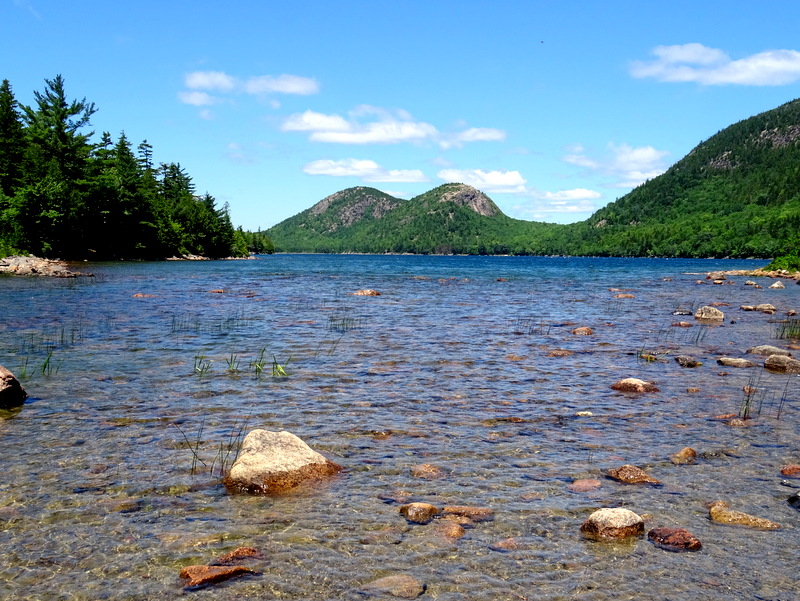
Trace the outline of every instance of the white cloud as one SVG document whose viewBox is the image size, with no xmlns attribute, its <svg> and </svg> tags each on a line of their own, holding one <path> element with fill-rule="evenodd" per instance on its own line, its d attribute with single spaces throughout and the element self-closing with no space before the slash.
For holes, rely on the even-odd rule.
<svg viewBox="0 0 800 601">
<path fill-rule="evenodd" d="M 218 97 L 208 95 L 209 91 L 214 92 L 218 95 L 231 94 L 242 94 L 255 95 L 263 98 L 271 94 L 282 94 L 303 95 L 316 94 L 319 90 L 319 86 L 315 80 L 310 78 L 285 74 L 277 76 L 266 75 L 249 77 L 244 81 L 220 71 L 197 71 L 186 74 L 184 84 L 187 89 L 177 94 L 182 103 L 198 106 L 205 106 L 223 101 Z M 276 100 L 270 98 L 269 103 L 274 109 L 281 105 Z"/>
<path fill-rule="evenodd" d="M 651 51 L 657 58 L 651 61 L 633 61 L 630 66 L 630 72 L 633 77 L 640 78 L 651 77 L 663 82 L 694 82 L 706 85 L 724 85 L 729 84 L 759 86 L 774 86 L 791 84 L 800 81 L 800 52 L 793 50 L 769 50 L 737 60 L 731 59 L 724 51 L 708 47 L 698 43 L 680 45 L 658 46 Z"/>
<path fill-rule="evenodd" d="M 185 84 L 187 88 L 192 89 L 223 91 L 231 91 L 236 87 L 237 83 L 234 78 L 222 72 L 216 71 L 199 71 L 190 73 L 185 76 Z"/>
<path fill-rule="evenodd" d="M 246 93 L 253 94 L 262 94 L 277 93 L 301 95 L 311 95 L 319 92 L 319 85 L 314 79 L 310 78 L 292 75 L 283 74 L 276 77 L 268 75 L 253 77 L 249 78 L 244 84 L 244 89 Z"/>
<path fill-rule="evenodd" d="M 581 188 L 565 190 L 556 192 L 538 191 L 531 192 L 532 196 L 539 199 L 551 201 L 553 204 L 564 205 L 570 202 L 597 199 L 603 196 L 597 191 Z"/>
<path fill-rule="evenodd" d="M 456 169 L 443 169 L 436 173 L 438 177 L 447 182 L 458 182 L 470 185 L 481 190 L 486 193 L 520 193 L 525 192 L 525 186 L 527 182 L 518 171 L 503 171 L 499 170 L 487 171 L 479 169 L 462 170 Z"/>
<path fill-rule="evenodd" d="M 428 179 L 421 170 L 388 170 L 371 160 L 349 158 L 340 160 L 319 160 L 311 162 L 304 166 L 303 171 L 310 175 L 325 175 L 339 177 L 347 176 L 359 178 L 366 182 L 401 182 L 406 183 L 427 182 Z"/>
<path fill-rule="evenodd" d="M 309 132 L 309 141 L 345 144 L 385 144 L 434 142 L 445 148 L 462 145 L 467 142 L 482 141 L 493 141 L 505 139 L 505 131 L 491 128 L 471 128 L 455 134 L 444 134 L 438 131 L 436 127 L 428 123 L 415 120 L 411 114 L 401 109 L 390 110 L 369 105 L 359 105 L 349 112 L 346 118 L 336 114 L 324 114 L 309 110 L 289 116 L 280 127 L 284 131 L 300 131 Z"/>
<path fill-rule="evenodd" d="M 283 131 L 338 132 L 345 132 L 350 131 L 352 125 L 339 115 L 328 115 L 308 110 L 303 113 L 294 114 L 285 120 L 281 128 Z"/>
<path fill-rule="evenodd" d="M 207 106 L 216 104 L 219 100 L 205 92 L 197 91 L 183 91 L 178 94 L 179 99 L 184 103 L 196 106 Z"/>
<path fill-rule="evenodd" d="M 666 169 L 666 162 L 669 152 L 658 150 L 651 146 L 632 147 L 627 144 L 616 145 L 610 142 L 604 157 L 598 159 L 582 154 L 569 154 L 564 156 L 563 160 L 568 163 L 598 172 L 615 180 L 610 186 L 622 188 L 632 188 L 663 173 Z"/>
<path fill-rule="evenodd" d="M 438 136 L 438 143 L 444 149 L 455 147 L 460 148 L 466 143 L 480 141 L 503 141 L 506 137 L 506 131 L 493 128 L 468 128 L 466 130 L 452 134 L 442 134 Z"/>
</svg>

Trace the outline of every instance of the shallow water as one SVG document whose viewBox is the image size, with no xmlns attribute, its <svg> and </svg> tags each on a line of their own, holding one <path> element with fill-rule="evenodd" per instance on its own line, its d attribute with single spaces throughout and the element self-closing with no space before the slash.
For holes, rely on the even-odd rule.
<svg viewBox="0 0 800 601">
<path fill-rule="evenodd" d="M 756 369 L 721 368 L 717 356 L 743 356 L 749 345 L 789 343 L 775 338 L 776 320 L 800 305 L 800 286 L 755 290 L 736 277 L 731 285 L 696 284 L 709 270 L 758 267 L 755 262 L 606 259 L 279 255 L 249 261 L 86 265 L 97 277 L 60 280 L 0 277 L 0 362 L 21 377 L 30 397 L 22 410 L 0 419 L 4 476 L 0 482 L 0 599 L 155 599 L 359 599 L 359 587 L 381 576 L 405 572 L 427 584 L 423 598 L 448 600 L 797 599 L 800 513 L 785 501 L 795 490 L 782 483 L 781 465 L 800 462 L 800 379 Z M 291 431 L 347 469 L 324 486 L 276 498 L 229 495 L 217 477 L 240 431 L 256 428 Z M 578 527 L 595 508 L 620 505 L 649 516 L 646 527 L 677 526 L 688 528 L 705 545 L 699 553 L 667 553 L 643 539 L 623 544 L 592 543 L 581 536 Z M 441 538 L 433 525 L 407 525 L 390 498 L 491 507 L 496 519 L 478 524 L 457 542 Z M 205 563 L 243 544 L 260 548 L 265 558 L 250 564 L 262 574 L 191 592 L 183 591 L 177 572 L 185 565 Z M 766 533 L 710 523 L 705 503 L 725 499 L 733 508 L 778 521 L 784 528 Z M 727 302 L 725 323 L 672 328 L 677 307 L 693 308 L 713 302 Z M 660 488 L 625 485 L 604 478 L 607 468 L 633 463 L 664 483 Z M 740 412 L 745 384 L 758 390 L 749 427 L 732 427 L 714 416 Z M 610 384 L 625 376 L 655 381 L 661 392 L 634 396 L 611 391 Z M 696 465 L 674 466 L 667 457 L 687 445 L 702 455 Z M 412 476 L 412 467 L 432 463 L 445 475 L 432 481 Z M 601 479 L 599 490 L 571 493 L 567 486 L 577 478 Z M 770 302 L 780 310 L 774 315 L 739 311 L 739 305 Z M 682 369 L 672 358 L 689 353 L 705 363 L 697 369 Z M 521 548 L 507 552 L 491 550 L 494 542 L 515 537 Z M 350 295 L 362 287 L 381 291 L 379 298 Z M 289 377 L 272 377 L 273 359 L 285 367 Z M 573 336 L 572 328 L 592 326 L 594 336 Z M 615 299 L 610 288 L 626 289 L 635 299 Z M 576 351 L 569 357 L 547 357 L 554 348 Z M 642 361 L 639 351 L 653 352 L 659 361 Z M 253 362 L 265 361 L 259 378 Z"/>
</svg>

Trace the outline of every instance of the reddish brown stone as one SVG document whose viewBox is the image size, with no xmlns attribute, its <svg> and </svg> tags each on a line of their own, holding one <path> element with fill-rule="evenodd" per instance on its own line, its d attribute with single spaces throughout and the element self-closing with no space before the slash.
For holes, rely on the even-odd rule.
<svg viewBox="0 0 800 601">
<path fill-rule="evenodd" d="M 564 357 L 574 355 L 574 351 L 562 349 L 555 349 L 548 353 L 547 357 Z"/>
<path fill-rule="evenodd" d="M 657 528 L 648 531 L 648 538 L 657 546 L 662 549 L 675 552 L 694 551 L 701 549 L 702 545 L 700 541 L 685 529 L 679 528 Z"/>
<path fill-rule="evenodd" d="M 591 491 L 601 487 L 601 481 L 594 479 L 579 479 L 574 481 L 567 487 L 569 491 L 578 493 L 582 493 Z"/>
<path fill-rule="evenodd" d="M 521 546 L 517 539 L 513 538 L 507 538 L 494 543 L 488 546 L 492 550 L 502 552 L 506 552 L 519 549 Z"/>
<path fill-rule="evenodd" d="M 754 516 L 735 510 L 731 510 L 726 502 L 718 500 L 709 504 L 709 514 L 712 521 L 725 524 L 737 525 L 766 530 L 781 529 L 780 525 L 768 519 Z"/>
<path fill-rule="evenodd" d="M 261 553 L 258 549 L 251 547 L 239 547 L 233 551 L 216 559 L 211 565 L 223 566 L 232 564 L 249 559 L 258 559 L 262 557 Z"/>
<path fill-rule="evenodd" d="M 781 470 L 781 475 L 792 478 L 800 478 L 800 465 L 796 464 L 791 464 L 784 466 Z"/>
<path fill-rule="evenodd" d="M 411 467 L 412 477 L 430 480 L 437 479 L 444 477 L 445 475 L 444 471 L 438 466 L 430 464 L 423 464 Z"/>
<path fill-rule="evenodd" d="M 208 291 L 211 293 L 221 294 L 225 293 L 225 290 L 223 289 L 215 289 Z"/>
<path fill-rule="evenodd" d="M 255 573 L 253 570 L 242 566 L 221 566 L 193 565 L 182 568 L 179 576 L 186 581 L 185 586 L 194 588 L 206 586 L 246 574 Z"/>
<path fill-rule="evenodd" d="M 493 520 L 494 516 L 494 511 L 490 508 L 484 507 L 462 506 L 445 506 L 442 510 L 443 515 L 455 515 L 465 517 L 474 522 L 480 522 Z"/>
<path fill-rule="evenodd" d="M 437 507 L 427 503 L 421 503 L 417 502 L 407 504 L 400 507 L 400 513 L 409 521 L 414 523 L 425 524 L 429 523 L 440 511 Z"/>
<path fill-rule="evenodd" d="M 580 327 L 573 329 L 571 333 L 574 335 L 593 335 L 593 330 L 589 327 L 587 327 L 583 326 L 585 327 Z"/>
<path fill-rule="evenodd" d="M 134 298 L 153 298 L 157 297 L 155 295 L 139 293 L 137 293 L 131 296 Z"/>
<path fill-rule="evenodd" d="M 686 447 L 671 455 L 670 456 L 670 461 L 674 464 L 678 465 L 683 464 L 690 464 L 696 461 L 697 454 L 695 450 L 690 447 Z"/>
<path fill-rule="evenodd" d="M 17 407 L 22 406 L 28 395 L 15 376 L 11 372 L 0 364 L 0 409 L 11 409 Z"/>
<path fill-rule="evenodd" d="M 648 475 L 641 469 L 632 465 L 624 465 L 620 467 L 608 470 L 607 475 L 612 478 L 621 482 L 631 484 L 660 484 L 660 482 Z"/>
<path fill-rule="evenodd" d="M 445 538 L 453 540 L 459 539 L 465 535 L 466 531 L 463 526 L 453 521 L 446 520 L 440 522 L 435 525 L 434 532 L 438 535 Z"/>
</svg>

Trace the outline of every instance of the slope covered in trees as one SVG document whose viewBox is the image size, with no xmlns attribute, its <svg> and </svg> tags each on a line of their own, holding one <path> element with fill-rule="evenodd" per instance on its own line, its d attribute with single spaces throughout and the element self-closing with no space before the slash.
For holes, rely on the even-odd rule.
<svg viewBox="0 0 800 601">
<path fill-rule="evenodd" d="M 262 252 L 270 250 L 270 242 L 265 236 L 233 229 L 226 204 L 219 208 L 211 194 L 197 195 L 191 178 L 178 163 L 153 164 L 153 147 L 144 140 L 135 149 L 123 132 L 115 141 L 106 131 L 97 144 L 92 142 L 93 132 L 87 130 L 96 107 L 85 99 L 69 101 L 62 76 L 47 81 L 43 92 L 34 92 L 35 105 L 19 105 L 7 79 L 0 86 L 0 256 L 20 252 L 67 259 L 153 259 L 190 254 L 218 257 L 247 254 L 248 246 Z"/>
<path fill-rule="evenodd" d="M 381 215 L 365 214 L 362 218 L 340 223 L 339 214 L 348 212 L 347 202 L 360 203 L 359 194 L 383 194 L 370 188 L 356 188 L 336 193 L 338 208 L 332 213 L 325 200 L 314 207 L 267 230 L 279 251 L 342 252 L 484 253 L 704 257 L 753 257 L 796 256 L 800 240 L 800 100 L 796 100 L 733 125 L 705 141 L 661 175 L 600 210 L 586 221 L 568 225 L 534 223 L 508 218 L 499 209 L 489 214 L 459 201 L 453 190 L 470 188 L 469 195 L 481 194 L 470 187 L 450 183 L 407 201 L 382 196 L 386 209 Z M 328 227 L 316 227 L 325 221 Z"/>
</svg>

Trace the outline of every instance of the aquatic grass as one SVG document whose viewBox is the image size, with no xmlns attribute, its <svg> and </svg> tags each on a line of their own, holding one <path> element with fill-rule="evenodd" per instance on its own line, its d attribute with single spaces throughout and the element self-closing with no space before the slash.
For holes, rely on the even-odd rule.
<svg viewBox="0 0 800 601">
<path fill-rule="evenodd" d="M 540 318 L 518 318 L 512 321 L 509 321 L 508 328 L 511 333 L 515 335 L 549 335 L 551 329 L 551 325 L 546 323 Z"/>
<path fill-rule="evenodd" d="M 53 351 L 50 351 L 44 361 L 40 369 L 41 374 L 48 377 L 54 375 L 58 373 L 60 369 L 62 361 L 60 361 L 58 365 L 54 365 L 52 360 L 53 356 Z"/>
<path fill-rule="evenodd" d="M 248 415 L 239 426 L 237 421 L 228 434 L 227 440 L 223 440 L 219 442 L 217 453 L 208 472 L 213 476 L 215 467 L 217 467 L 219 476 L 224 477 L 228 470 L 238 457 L 243 443 L 246 427 L 252 415 Z"/>
<path fill-rule="evenodd" d="M 742 419 L 749 419 L 753 417 L 753 414 L 760 415 L 764 399 L 767 393 L 767 391 L 761 387 L 761 381 L 764 369 L 751 373 L 747 385 L 743 387 L 744 397 L 741 402 L 738 415 Z"/>
<path fill-rule="evenodd" d="M 792 377 L 788 378 L 779 402 L 776 417 L 777 420 L 781 420 L 780 419 L 783 409 L 785 403 L 788 398 L 789 389 L 789 385 Z M 796 390 L 796 387 L 793 389 Z"/>
<path fill-rule="evenodd" d="M 202 439 L 202 435 L 205 425 L 205 421 L 201 421 L 200 427 L 193 443 L 189 439 L 184 430 L 180 428 L 177 423 L 172 423 L 182 435 L 187 447 L 190 451 L 192 455 L 191 475 L 194 476 L 196 471 L 197 465 L 199 463 L 206 467 L 207 466 L 200 456 L 199 451 Z"/>
<path fill-rule="evenodd" d="M 204 355 L 198 355 L 194 357 L 194 366 L 193 371 L 201 376 L 201 377 L 207 374 L 210 370 L 213 362 L 210 360 L 206 359 Z"/>
<path fill-rule="evenodd" d="M 263 371 L 268 361 L 265 359 L 266 347 L 263 347 L 260 352 L 257 358 L 250 362 L 250 368 L 254 370 L 254 375 L 258 380 L 263 375 Z"/>
<path fill-rule="evenodd" d="M 230 373 L 237 373 L 241 370 L 239 370 L 240 358 L 236 353 L 232 353 L 225 359 L 227 367 L 227 371 Z"/>
<path fill-rule="evenodd" d="M 778 322 L 775 332 L 775 338 L 780 339 L 800 339 L 800 318 L 794 317 Z"/>
<path fill-rule="evenodd" d="M 294 355 L 290 355 L 284 364 L 278 363 L 277 358 L 273 354 L 272 373 L 272 377 L 286 377 L 289 375 L 286 371 L 285 368 L 289 363 Z"/>
<path fill-rule="evenodd" d="M 32 370 L 30 369 L 29 362 L 30 359 L 28 355 L 26 355 L 22 364 L 19 370 L 17 370 L 17 377 L 21 380 L 25 380 L 29 379 L 32 375 Z"/>
</svg>

